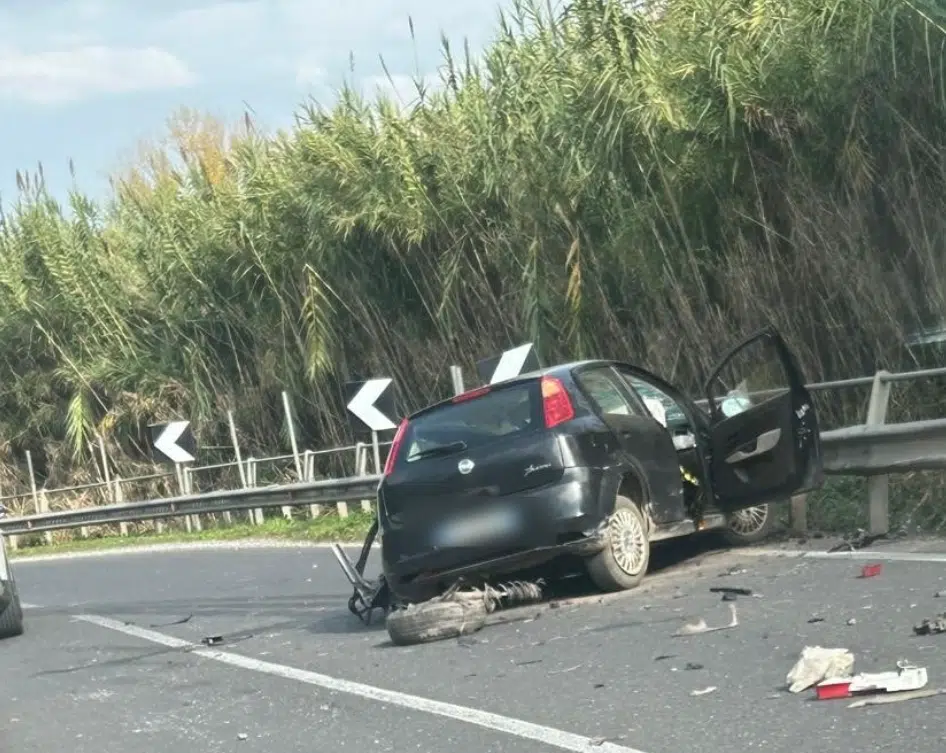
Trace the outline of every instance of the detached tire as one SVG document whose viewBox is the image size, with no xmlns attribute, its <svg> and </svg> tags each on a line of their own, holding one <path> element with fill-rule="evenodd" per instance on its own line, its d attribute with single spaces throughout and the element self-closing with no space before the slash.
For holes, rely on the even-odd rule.
<svg viewBox="0 0 946 753">
<path fill-rule="evenodd" d="M 776 522 L 776 517 L 772 505 L 764 504 L 743 509 L 728 515 L 726 527 L 719 531 L 722 538 L 730 546 L 734 547 L 751 545 L 762 542 L 773 533 Z"/>
<path fill-rule="evenodd" d="M 21 603 L 15 582 L 11 574 L 10 578 L 5 587 L 11 590 L 12 596 L 12 600 L 0 615 L 0 639 L 12 638 L 22 635 L 24 631 L 23 615 Z"/>
<path fill-rule="evenodd" d="M 649 567 L 650 545 L 645 520 L 638 506 L 629 498 L 619 495 L 616 500 L 615 508 L 608 522 L 605 548 L 599 553 L 588 559 L 586 565 L 589 576 L 598 588 L 605 591 L 619 591 L 633 589 L 641 583 Z"/>
<path fill-rule="evenodd" d="M 387 631 L 391 640 L 394 645 L 403 646 L 439 641 L 477 632 L 485 625 L 488 613 L 487 604 L 483 593 L 469 595 L 459 594 L 449 599 L 412 604 L 404 609 L 397 609 L 389 613 L 385 622 Z"/>
</svg>

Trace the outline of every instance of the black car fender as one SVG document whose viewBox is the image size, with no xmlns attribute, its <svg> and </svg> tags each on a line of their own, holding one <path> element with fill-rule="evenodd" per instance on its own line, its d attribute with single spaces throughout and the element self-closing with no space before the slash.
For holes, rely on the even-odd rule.
<svg viewBox="0 0 946 753">
<path fill-rule="evenodd" d="M 604 475 L 599 494 L 599 511 L 603 520 L 614 512 L 618 495 L 626 496 L 638 505 L 648 521 L 650 520 L 650 502 L 651 498 L 650 489 L 646 476 L 643 471 L 632 464 L 628 464 L 604 469 Z"/>
</svg>

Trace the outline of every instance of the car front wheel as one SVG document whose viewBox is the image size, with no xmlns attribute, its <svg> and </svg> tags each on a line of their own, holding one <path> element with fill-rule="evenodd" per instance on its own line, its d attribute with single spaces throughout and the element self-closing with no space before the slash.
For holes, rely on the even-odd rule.
<svg viewBox="0 0 946 753">
<path fill-rule="evenodd" d="M 774 510 L 770 504 L 763 504 L 739 510 L 728 515 L 726 527 L 720 532 L 727 543 L 733 546 L 742 546 L 758 543 L 769 537 L 773 530 L 775 523 Z"/>
<path fill-rule="evenodd" d="M 597 587 L 606 591 L 628 590 L 637 587 L 645 576 L 649 564 L 650 546 L 645 520 L 638 506 L 631 500 L 623 496 L 617 496 L 614 510 L 608 521 L 605 538 L 605 546 L 602 551 L 587 560 L 587 569 L 590 577 Z"/>
</svg>

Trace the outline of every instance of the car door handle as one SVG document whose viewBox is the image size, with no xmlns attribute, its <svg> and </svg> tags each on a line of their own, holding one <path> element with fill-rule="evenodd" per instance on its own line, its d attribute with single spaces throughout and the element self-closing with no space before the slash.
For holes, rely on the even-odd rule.
<svg viewBox="0 0 946 753">
<path fill-rule="evenodd" d="M 781 429 L 778 428 L 765 432 L 758 436 L 755 441 L 755 448 L 750 450 L 741 448 L 732 453 L 726 458 L 726 462 L 730 464 L 738 463 L 771 450 L 778 444 L 781 436 Z M 746 443 L 742 447 L 744 448 L 751 443 Z"/>
</svg>

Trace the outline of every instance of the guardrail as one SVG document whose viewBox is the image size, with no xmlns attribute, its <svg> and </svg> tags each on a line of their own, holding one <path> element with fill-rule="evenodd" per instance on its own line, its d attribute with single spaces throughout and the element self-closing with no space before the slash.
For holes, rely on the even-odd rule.
<svg viewBox="0 0 946 753">
<path fill-rule="evenodd" d="M 320 506 L 335 503 L 340 515 L 347 515 L 347 501 L 361 500 L 366 510 L 376 493 L 373 487 L 366 493 L 360 483 L 377 484 L 378 476 L 368 476 L 368 444 L 362 444 L 255 459 L 250 458 L 204 466 L 175 468 L 181 496 L 126 504 L 121 489 L 123 484 L 175 475 L 175 471 L 132 478 L 108 478 L 102 482 L 58 489 L 37 489 L 21 494 L 0 497 L 0 501 L 33 497 L 36 514 L 0 521 L 0 533 L 8 535 L 118 523 L 124 535 L 127 523 L 148 520 L 160 520 L 183 516 L 189 529 L 200 526 L 199 515 L 222 513 L 228 523 L 230 511 L 249 510 L 251 522 L 262 523 L 264 508 L 280 507 L 284 516 L 289 517 L 293 506 L 308 505 L 313 516 L 318 515 Z M 885 421 L 893 384 L 946 376 L 946 367 L 899 373 L 879 371 L 874 376 L 809 384 L 808 389 L 814 393 L 870 386 L 865 424 L 822 432 L 825 454 L 825 471 L 830 474 L 867 477 L 869 530 L 873 533 L 885 533 L 889 528 L 889 474 L 920 470 L 946 470 L 946 419 L 887 425 Z M 49 513 L 47 495 L 103 489 L 112 505 Z M 242 489 L 193 494 L 193 480 L 195 473 L 236 466 Z M 335 480 L 313 481 L 315 456 L 353 452 L 355 476 Z M 259 463 L 293 461 L 299 482 L 256 488 Z M 791 527 L 800 532 L 807 530 L 807 499 L 802 496 L 791 500 Z M 769 390 L 749 393 L 754 397 L 772 396 L 782 390 Z M 303 489 L 309 490 L 310 497 L 300 502 Z M 261 504 L 247 504 L 250 499 L 261 499 Z M 101 455 L 106 456 L 100 440 Z"/>
<path fill-rule="evenodd" d="M 69 511 L 41 513 L 24 517 L 0 520 L 0 534 L 18 535 L 94 525 L 117 524 L 182 516 L 220 513 L 229 511 L 301 505 L 319 505 L 374 498 L 382 476 L 373 475 L 228 491 L 221 491 L 134 503 L 113 505 Z M 863 425 L 822 432 L 825 471 L 830 474 L 874 477 L 906 470 L 946 470 L 946 418 L 928 421 L 886 425 Z"/>
<path fill-rule="evenodd" d="M 115 524 L 193 515 L 222 513 L 228 511 L 302 505 L 318 505 L 374 498 L 381 476 L 373 475 L 280 485 L 252 489 L 228 490 L 140 502 L 103 506 L 76 510 L 40 513 L 34 515 L 0 520 L 0 533 L 7 535 L 18 535 L 87 526 Z"/>
</svg>

